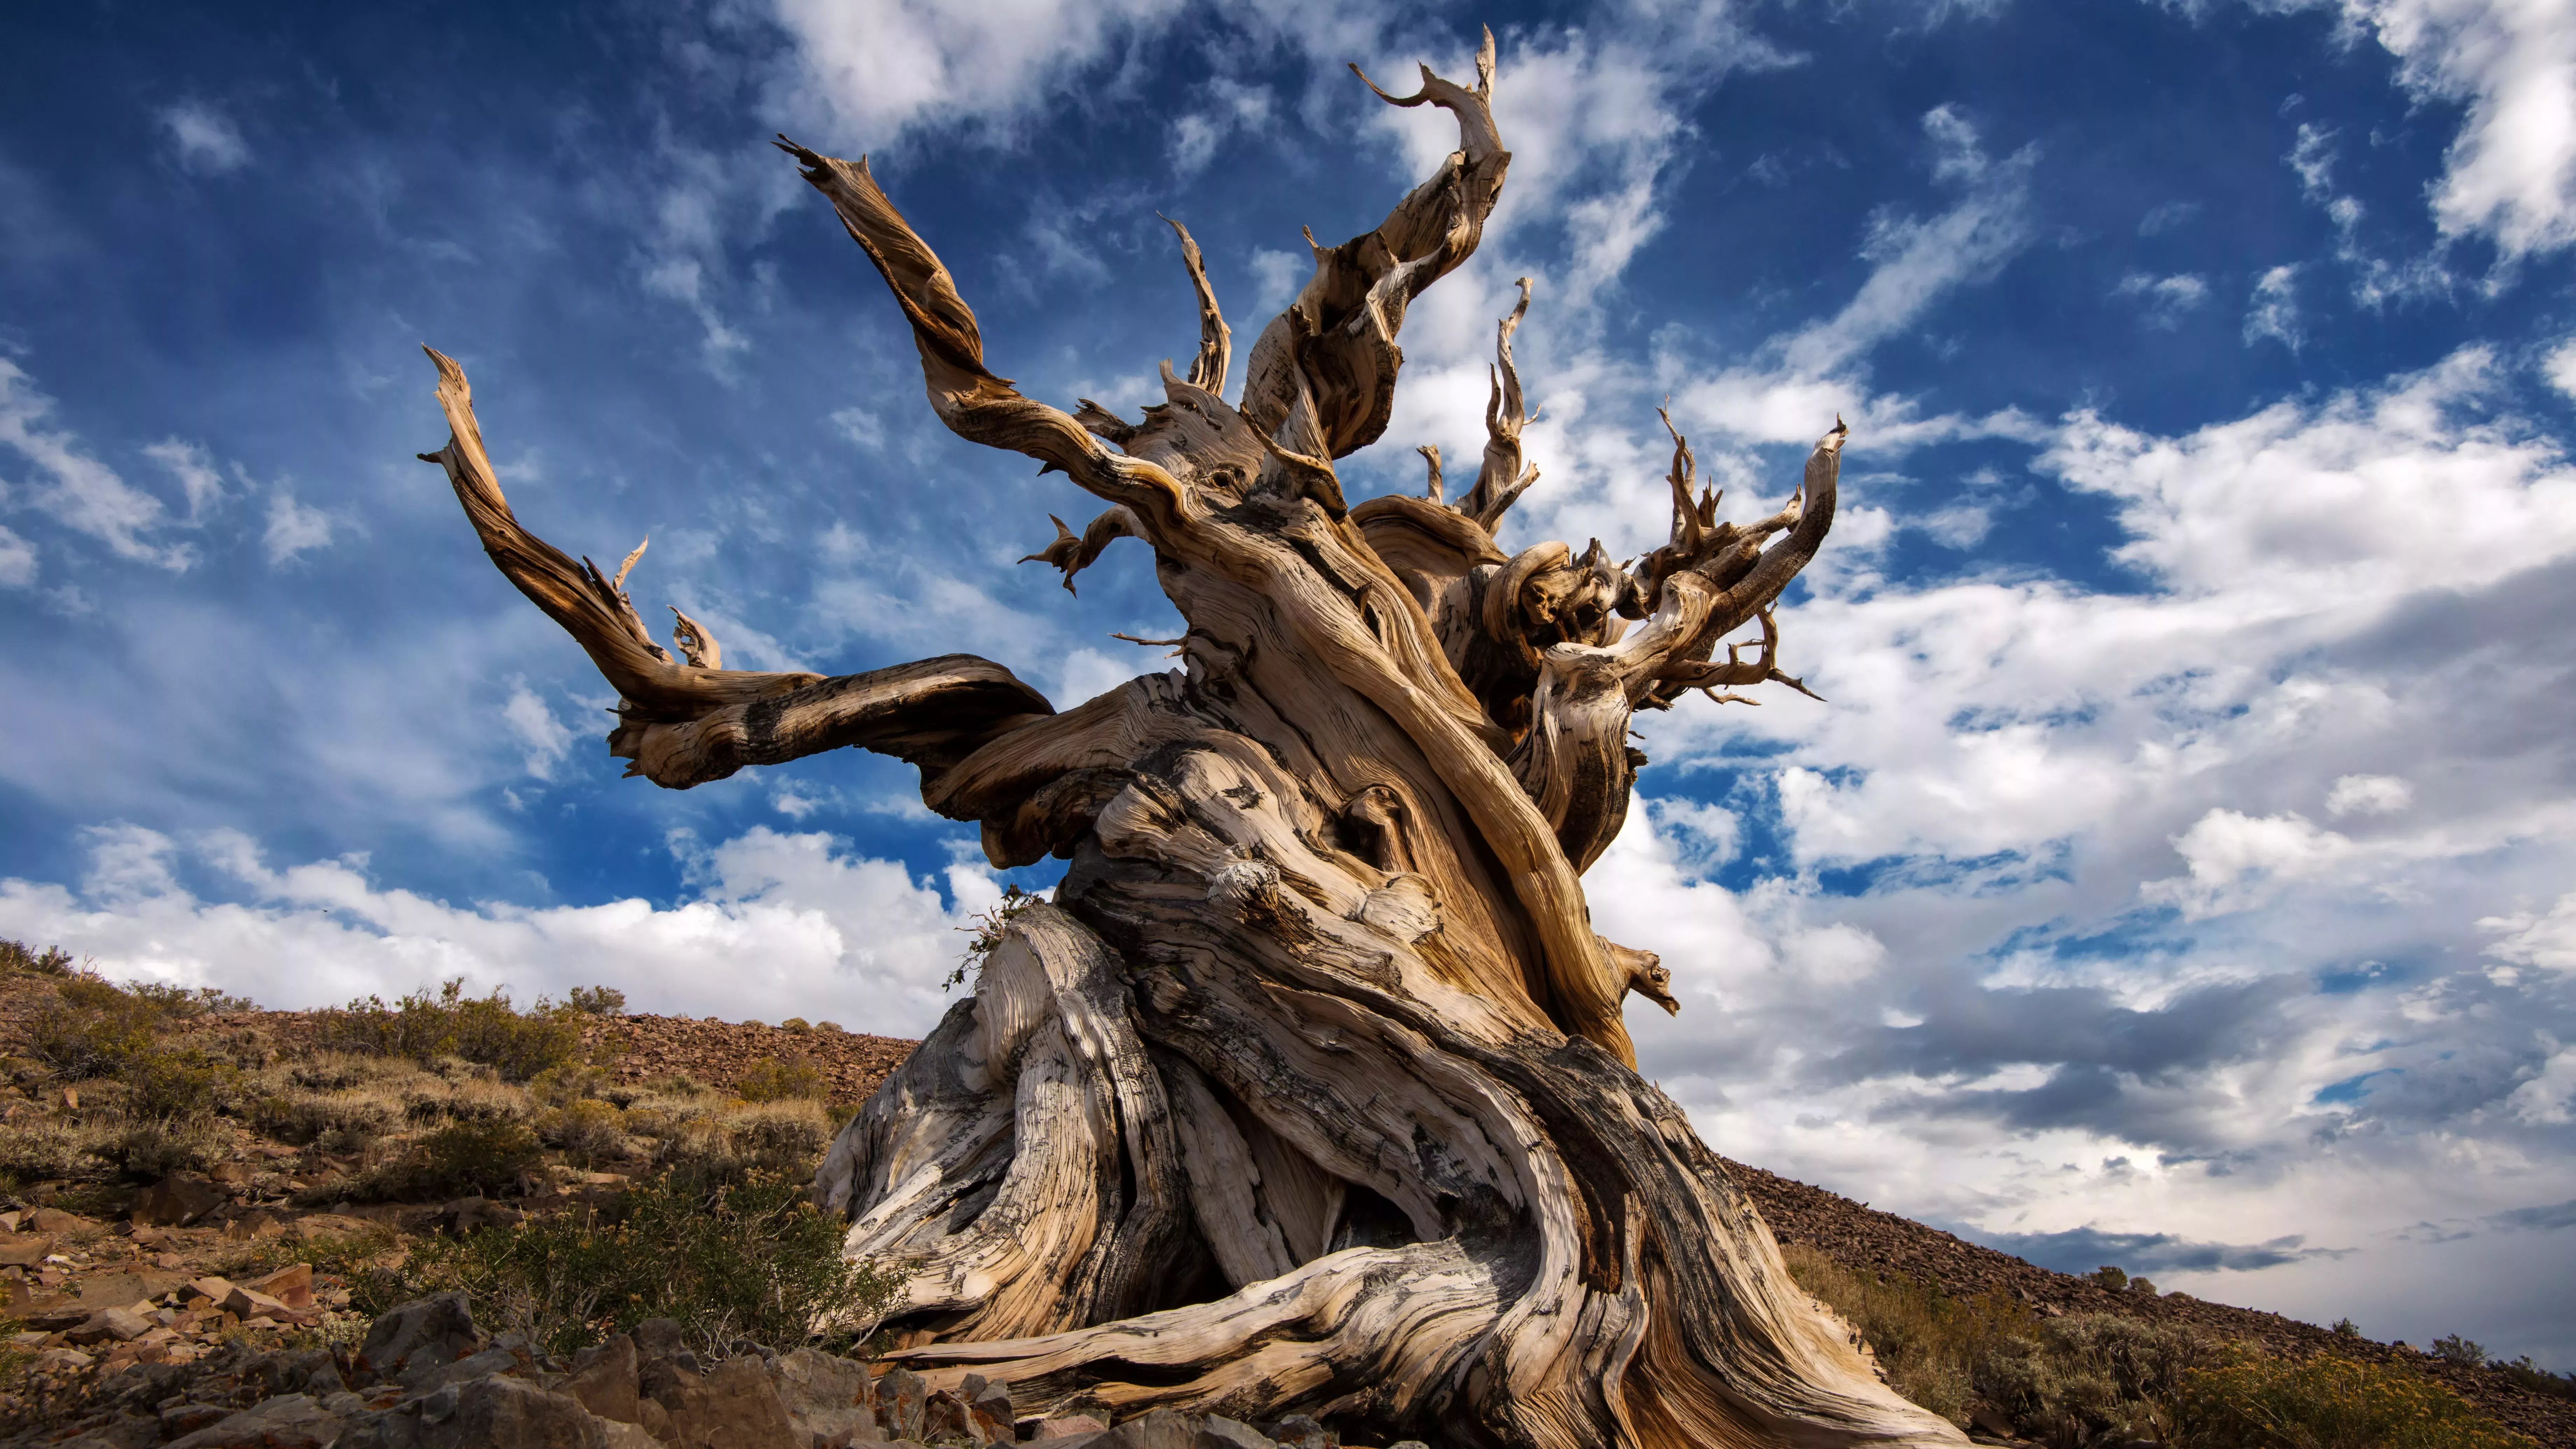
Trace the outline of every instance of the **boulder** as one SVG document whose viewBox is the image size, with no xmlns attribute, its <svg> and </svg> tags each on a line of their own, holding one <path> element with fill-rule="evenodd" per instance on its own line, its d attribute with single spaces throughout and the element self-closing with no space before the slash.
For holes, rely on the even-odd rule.
<svg viewBox="0 0 2576 1449">
<path fill-rule="evenodd" d="M 10 1233 L 0 1236 L 0 1266 L 35 1267 L 53 1250 L 52 1240 L 47 1237 L 31 1234 Z"/>
<path fill-rule="evenodd" d="M 489 1375 L 444 1387 L 359 1421 L 340 1442 L 340 1449 L 526 1449 L 608 1449 L 607 1422 L 592 1415 L 569 1395 L 550 1392 L 524 1380 L 501 1375 Z"/>
<path fill-rule="evenodd" d="M 1109 1426 L 1097 1418 L 1086 1415 L 1049 1416 L 1038 1420 L 1029 1439 L 1037 1442 L 1094 1437 L 1106 1432 Z"/>
<path fill-rule="evenodd" d="M 770 1368 L 774 1385 L 796 1428 L 816 1442 L 828 1444 L 871 1443 L 882 1439 L 871 1405 L 871 1383 L 864 1364 L 802 1347 L 782 1357 Z"/>
<path fill-rule="evenodd" d="M 680 1449 L 806 1449 L 810 1441 L 796 1429 L 760 1358 L 746 1355 L 727 1360 L 701 1376 L 675 1364 L 656 1386 L 654 1399 L 667 1412 L 672 1432 L 666 1440 Z"/>
<path fill-rule="evenodd" d="M 361 1374 L 380 1379 L 423 1377 L 474 1352 L 479 1340 L 464 1295 L 450 1292 L 398 1306 L 375 1320 L 354 1361 Z"/>
<path fill-rule="evenodd" d="M 326 1449 L 342 1440 L 344 1423 L 307 1395 L 297 1394 L 272 1399 L 187 1434 L 172 1442 L 168 1449 Z"/>
<path fill-rule="evenodd" d="M 138 1226 L 185 1227 L 230 1202 L 229 1193 L 221 1186 L 202 1176 L 194 1174 L 174 1174 L 148 1188 L 137 1198 L 131 1211 L 131 1221 Z"/>
<path fill-rule="evenodd" d="M 1267 1433 L 1287 1449 L 1340 1449 L 1338 1436 L 1312 1417 L 1294 1413 L 1269 1426 Z"/>
<path fill-rule="evenodd" d="M 1211 1415 L 1206 1417 L 1200 1428 L 1196 1449 L 1276 1449 L 1276 1441 L 1247 1424 L 1220 1416 Z M 1425 1449 L 1416 1441 L 1403 1441 L 1414 1445 L 1416 1449 Z"/>
<path fill-rule="evenodd" d="M 38 1207 L 21 1225 L 22 1230 L 46 1234 L 64 1233 L 99 1227 L 93 1220 L 54 1207 Z"/>
<path fill-rule="evenodd" d="M 933 1443 L 964 1441 L 980 1445 L 991 1443 L 990 1434 L 978 1431 L 965 1400 L 948 1390 L 934 1390 L 925 1397 L 920 1438 Z"/>
<path fill-rule="evenodd" d="M 632 1337 L 620 1334 L 593 1348 L 583 1350 L 573 1359 L 573 1376 L 563 1387 L 593 1415 L 632 1426 L 641 1422 L 637 1348 Z"/>
<path fill-rule="evenodd" d="M 229 1417 L 236 1411 L 228 1407 L 196 1402 L 182 1402 L 159 1411 L 160 1434 L 166 1440 L 175 1440 Z"/>
<path fill-rule="evenodd" d="M 926 1383 L 917 1375 L 905 1369 L 895 1368 L 876 1382 L 876 1410 L 880 1426 L 890 1440 L 923 1439 L 924 1414 L 928 1392 Z"/>
</svg>

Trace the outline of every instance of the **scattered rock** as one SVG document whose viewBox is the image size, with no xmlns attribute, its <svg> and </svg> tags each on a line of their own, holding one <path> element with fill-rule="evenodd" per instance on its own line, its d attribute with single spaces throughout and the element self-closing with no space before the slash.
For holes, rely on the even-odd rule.
<svg viewBox="0 0 2576 1449">
<path fill-rule="evenodd" d="M 1312 1417 L 1302 1414 L 1292 1414 L 1274 1423 L 1268 1430 L 1270 1436 L 1288 1449 L 1340 1449 L 1338 1436 Z"/>
<path fill-rule="evenodd" d="M 448 1202 L 439 1209 L 434 1220 L 439 1227 L 460 1235 L 488 1227 L 515 1225 L 524 1220 L 525 1214 L 519 1210 L 480 1196 L 473 1196 Z"/>
<path fill-rule="evenodd" d="M 157 1325 L 140 1311 L 130 1307 L 112 1307 L 97 1313 L 66 1332 L 66 1338 L 74 1344 L 88 1346 L 111 1340 L 121 1344 L 139 1338 Z"/>
<path fill-rule="evenodd" d="M 296 1394 L 274 1398 L 174 1440 L 169 1449 L 329 1449 L 342 1439 L 343 1423 L 308 1395 Z"/>
<path fill-rule="evenodd" d="M 46 1234 L 66 1233 L 99 1227 L 95 1221 L 49 1206 L 36 1208 L 22 1225 L 22 1230 Z"/>
<path fill-rule="evenodd" d="M 794 1426 L 816 1443 L 834 1445 L 877 1442 L 882 1438 L 872 1407 L 872 1384 L 863 1364 L 810 1349 L 799 1349 L 781 1357 L 772 1370 L 773 1382 Z"/>
<path fill-rule="evenodd" d="M 582 1351 L 573 1361 L 574 1374 L 564 1389 L 594 1415 L 626 1424 L 639 1424 L 641 1416 L 636 1345 L 632 1336 L 620 1334 L 597 1346 Z"/>
<path fill-rule="evenodd" d="M 471 1315 L 463 1294 L 449 1292 L 396 1307 L 375 1320 L 357 1355 L 356 1364 L 361 1372 L 379 1379 L 402 1379 L 426 1376 L 474 1352 L 479 1347 Z"/>
<path fill-rule="evenodd" d="M 905 1369 L 896 1368 L 878 1380 L 875 1387 L 877 1416 L 882 1430 L 891 1440 L 922 1439 L 928 1387 L 919 1376 Z"/>
<path fill-rule="evenodd" d="M 53 1249 L 51 1238 L 29 1234 L 12 1233 L 0 1238 L 0 1266 L 32 1267 L 40 1264 Z"/>
<path fill-rule="evenodd" d="M 1030 1440 L 1040 1442 L 1095 1436 L 1105 1432 L 1110 1427 L 1097 1418 L 1085 1414 L 1042 1418 L 1036 1421 L 1034 1431 L 1026 1437 Z"/>
<path fill-rule="evenodd" d="M 205 1403 L 185 1402 L 161 1410 L 158 1416 L 161 1434 L 166 1439 L 178 1439 L 231 1416 L 234 1411 L 226 1407 Z"/>
<path fill-rule="evenodd" d="M 489 1375 L 446 1387 L 360 1420 L 340 1442 L 341 1449 L 608 1449 L 607 1421 L 594 1417 L 569 1395 L 551 1392 L 517 1378 Z"/>
<path fill-rule="evenodd" d="M 310 1263 L 297 1263 L 240 1286 L 252 1292 L 269 1296 L 291 1309 L 305 1309 L 313 1306 L 313 1269 Z"/>
<path fill-rule="evenodd" d="M 672 1442 L 693 1449 L 806 1449 L 808 1441 L 798 1433 L 760 1358 L 747 1355 L 727 1360 L 702 1376 L 681 1367 L 658 1385 L 654 1397 L 669 1416 Z"/>
<path fill-rule="evenodd" d="M 229 1192 L 205 1177 L 192 1174 L 175 1174 L 146 1189 L 137 1199 L 131 1211 L 131 1220 L 138 1226 L 185 1227 L 230 1202 Z"/>
</svg>

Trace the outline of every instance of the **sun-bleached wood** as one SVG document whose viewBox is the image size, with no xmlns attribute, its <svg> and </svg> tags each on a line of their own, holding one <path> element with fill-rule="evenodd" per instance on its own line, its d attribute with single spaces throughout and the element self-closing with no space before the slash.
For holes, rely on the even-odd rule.
<svg viewBox="0 0 2576 1449">
<path fill-rule="evenodd" d="M 1668 541 L 1629 566 L 1554 542 L 1507 554 L 1495 531 L 1538 476 L 1521 443 L 1531 417 L 1511 343 L 1532 302 L 1528 281 L 1498 327 L 1482 462 L 1453 503 L 1430 445 L 1425 493 L 1349 501 L 1333 463 L 1384 434 L 1404 354 L 1396 342 L 1412 300 L 1472 254 L 1510 164 L 1490 112 L 1495 55 L 1488 35 L 1470 87 L 1433 75 L 1395 104 L 1448 111 L 1460 147 L 1371 232 L 1314 253 L 1313 277 L 1251 344 L 1237 398 L 1224 397 L 1234 346 L 1196 242 L 1173 222 L 1201 322 L 1197 354 L 1139 420 L 1032 400 L 989 368 L 975 318 L 937 257 L 858 162 L 782 142 L 883 277 L 915 336 L 930 406 L 962 439 L 1036 458 L 1105 505 L 1030 556 L 1074 579 L 1120 537 L 1141 540 L 1188 631 L 1175 645 L 1181 664 L 1060 713 L 1001 665 L 961 654 L 842 678 L 726 670 L 710 630 L 674 609 L 679 662 L 647 635 L 624 587 L 641 549 L 610 577 L 521 529 L 485 457 L 462 370 L 433 352 L 452 438 L 437 454 L 494 563 L 581 644 L 621 696 L 611 752 L 673 789 L 851 744 L 915 763 L 929 808 L 978 827 L 996 865 L 1069 862 L 1053 898 L 1010 915 L 962 1000 L 838 1137 L 817 1179 L 818 1200 L 849 1223 L 847 1250 L 898 1272 L 894 1358 L 944 1385 L 976 1372 L 1009 1380 L 1023 1410 L 1193 1407 L 1252 1417 L 1307 1411 L 1387 1439 L 1415 1429 L 1460 1446 L 1960 1444 L 1950 1425 L 1888 1392 L 1847 1328 L 1793 1284 L 1761 1219 L 1672 1101 L 1639 1076 L 1620 1012 L 1629 993 L 1678 1010 L 1666 963 L 1593 933 L 1579 877 L 1620 830 L 1641 757 L 1627 744 L 1633 711 L 1791 678 L 1779 669 L 1775 603 L 1832 527 L 1843 427 L 1822 437 L 1789 504 L 1751 527 L 1721 522 L 1676 431 Z"/>
</svg>

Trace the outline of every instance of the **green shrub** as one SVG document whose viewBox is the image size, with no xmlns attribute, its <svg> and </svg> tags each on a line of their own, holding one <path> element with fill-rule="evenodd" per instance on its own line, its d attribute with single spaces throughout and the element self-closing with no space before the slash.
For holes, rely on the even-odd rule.
<svg viewBox="0 0 2576 1449">
<path fill-rule="evenodd" d="M 623 991 L 605 986 L 572 988 L 567 994 L 566 1004 L 570 1009 L 586 1014 L 600 1016 L 619 1016 L 625 1012 L 626 999 Z"/>
<path fill-rule="evenodd" d="M 556 1007 L 543 998 L 526 1014 L 516 1010 L 503 987 L 482 998 L 466 997 L 461 978 L 444 982 L 434 996 L 425 986 L 389 1004 L 374 995 L 322 1014 L 326 1041 L 338 1049 L 411 1059 L 426 1065 L 450 1056 L 497 1069 L 507 1080 L 522 1081 L 577 1059 L 580 1052 L 579 1014 L 569 1007 Z"/>
<path fill-rule="evenodd" d="M 2447 1361 L 2471 1367 L 2483 1366 L 2489 1360 L 2485 1347 L 2456 1334 L 2434 1340 L 2431 1350 L 2434 1355 Z"/>
<path fill-rule="evenodd" d="M 0 974 L 28 974 L 60 977 L 70 975 L 74 969 L 72 958 L 59 947 L 49 947 L 40 954 L 17 940 L 0 940 Z"/>
<path fill-rule="evenodd" d="M 205 1115 L 227 1104 L 242 1077 L 238 1069 L 195 1048 L 171 1048 L 156 1046 L 130 1057 L 119 1074 L 127 1089 L 125 1104 L 129 1111 L 143 1117 L 170 1118 Z"/>
<path fill-rule="evenodd" d="M 2576 1375 L 2557 1374 L 2540 1368 L 2526 1355 L 2512 1360 L 2495 1360 L 2491 1365 L 2526 1390 L 2563 1399 L 2576 1400 Z"/>
<path fill-rule="evenodd" d="M 360 1279 L 361 1306 L 371 1313 L 424 1293 L 459 1289 L 469 1296 L 478 1322 L 525 1334 L 548 1353 L 567 1354 L 652 1318 L 674 1318 L 704 1357 L 729 1355 L 742 1340 L 784 1350 L 815 1339 L 817 1325 L 830 1325 L 823 1336 L 843 1343 L 869 1331 L 893 1298 L 893 1280 L 840 1258 L 841 1226 L 812 1206 L 799 1182 L 763 1176 L 720 1186 L 677 1172 L 657 1177 L 598 1205 L 533 1218 L 519 1225 L 422 1243 L 399 1270 L 367 1274 Z"/>
<path fill-rule="evenodd" d="M 2363 1336 L 2358 1325 L 2348 1317 L 2337 1319 L 2330 1330 L 2338 1336 L 2348 1338 L 2359 1338 Z"/>
<path fill-rule="evenodd" d="M 2126 1290 L 2129 1284 L 2128 1276 L 2123 1269 L 2112 1265 L 2102 1265 L 2090 1276 L 2101 1287 L 2107 1290 L 2116 1292 Z"/>
<path fill-rule="evenodd" d="M 535 1135 L 522 1123 L 504 1120 L 455 1121 L 421 1138 L 401 1157 L 347 1181 L 317 1186 L 319 1196 L 385 1201 L 427 1201 L 499 1193 L 542 1162 L 542 1153 Z"/>
<path fill-rule="evenodd" d="M 794 1099 L 820 1099 L 827 1095 L 828 1085 L 821 1071 L 812 1062 L 799 1058 L 784 1060 L 769 1056 L 758 1060 L 746 1069 L 736 1085 L 736 1095 L 746 1102 L 763 1103 Z"/>
<path fill-rule="evenodd" d="M 2231 1363 L 2186 1373 L 2179 1393 L 2182 1441 L 2200 1449 L 2534 1449 L 2533 1442 L 2480 1418 L 2460 1396 L 2410 1370 L 2321 1355 L 2298 1363 L 2242 1352 Z"/>
</svg>

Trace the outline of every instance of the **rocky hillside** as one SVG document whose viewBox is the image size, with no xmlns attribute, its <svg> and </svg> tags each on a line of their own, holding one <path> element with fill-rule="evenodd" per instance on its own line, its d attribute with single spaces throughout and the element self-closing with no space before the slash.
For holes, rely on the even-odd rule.
<svg viewBox="0 0 2576 1449">
<path fill-rule="evenodd" d="M 530 1014 L 449 994 L 362 1013 L 267 1013 L 227 999 L 121 992 L 18 954 L 0 978 L 0 1284 L 14 1337 L 0 1342 L 0 1424 L 23 1424 L 14 1442 L 187 1443 L 200 1449 L 236 1439 L 201 1438 L 228 1414 L 302 1396 L 274 1414 L 324 1416 L 343 1428 L 420 1400 L 358 1363 L 393 1265 L 425 1262 L 478 1227 L 531 1222 L 614 1199 L 677 1169 L 740 1182 L 808 1175 L 832 1128 L 906 1056 L 913 1043 L 795 1021 L 775 1025 L 597 1011 Z M 1742 1163 L 1730 1166 L 1779 1238 L 1858 1272 L 1933 1286 L 1956 1301 L 1991 1295 L 2041 1319 L 2107 1314 L 2260 1345 L 2290 1360 L 2320 1353 L 2408 1368 L 2446 1384 L 2491 1419 L 2546 1445 L 2576 1446 L 2576 1402 L 2513 1375 L 2180 1294 L 2124 1291 L 2049 1270 Z M 500 1372 L 559 1399 L 583 1370 L 571 1354 L 484 1327 L 469 1355 L 486 1367 L 439 1380 L 451 1387 Z M 730 1374 L 744 1394 L 795 1394 L 781 1344 Z M 508 1388 L 475 1389 L 489 1412 L 581 1414 Z M 602 1443 L 653 1445 L 655 1422 L 632 1408 Z M 1276 1425 L 1225 1442 L 1295 1442 L 1302 1428 Z M 713 1383 L 723 1366 L 690 1357 L 687 1368 Z"/>
</svg>

